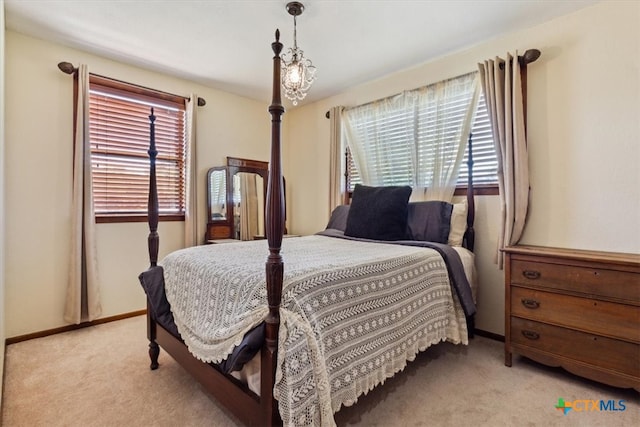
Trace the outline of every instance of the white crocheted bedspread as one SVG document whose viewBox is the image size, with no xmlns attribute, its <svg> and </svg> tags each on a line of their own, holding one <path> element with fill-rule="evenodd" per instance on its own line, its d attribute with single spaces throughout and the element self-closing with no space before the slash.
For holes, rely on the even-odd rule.
<svg viewBox="0 0 640 427">
<path fill-rule="evenodd" d="M 358 397 L 403 369 L 419 352 L 438 342 L 467 343 L 467 331 L 464 313 L 450 285 L 446 267 L 441 256 L 433 249 L 347 240 L 315 235 L 283 240 L 281 253 L 284 260 L 284 273 L 277 370 L 274 396 L 278 399 L 280 413 L 285 425 L 334 425 L 333 414 L 343 405 L 353 405 Z M 163 259 L 166 291 L 179 332 L 193 355 L 206 362 L 219 362 L 226 358 L 248 330 L 261 322 L 267 314 L 265 266 L 268 251 L 266 240 L 203 246 L 176 251 Z"/>
</svg>

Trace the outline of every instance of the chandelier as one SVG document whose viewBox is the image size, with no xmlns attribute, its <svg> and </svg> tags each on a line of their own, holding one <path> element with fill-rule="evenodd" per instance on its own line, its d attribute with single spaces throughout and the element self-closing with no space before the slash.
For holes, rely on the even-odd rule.
<svg viewBox="0 0 640 427">
<path fill-rule="evenodd" d="M 300 101 L 304 99 L 308 91 L 315 79 L 316 68 L 309 59 L 304 57 L 303 51 L 298 48 L 296 37 L 296 17 L 302 14 L 304 10 L 304 5 L 299 2 L 295 1 L 287 4 L 286 7 L 288 13 L 294 17 L 294 39 L 293 48 L 289 48 L 286 54 L 282 56 L 283 73 L 282 78 L 282 84 L 285 96 L 292 101 L 294 106 Z"/>
</svg>

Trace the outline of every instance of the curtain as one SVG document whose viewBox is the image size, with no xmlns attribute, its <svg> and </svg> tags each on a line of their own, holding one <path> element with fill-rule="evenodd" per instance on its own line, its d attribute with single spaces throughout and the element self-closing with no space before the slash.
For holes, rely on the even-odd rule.
<svg viewBox="0 0 640 427">
<path fill-rule="evenodd" d="M 343 107 L 340 106 L 331 108 L 329 113 L 330 125 L 330 159 L 329 212 L 332 212 L 335 207 L 343 203 L 343 165 L 342 161 L 343 157 L 342 134 L 342 113 Z"/>
<path fill-rule="evenodd" d="M 419 158 L 418 165 L 418 174 L 425 173 L 425 178 L 418 177 L 418 186 L 422 183 L 426 184 L 425 200 L 440 200 L 451 202 L 455 191 L 458 176 L 478 102 L 479 90 L 479 84 L 478 73 L 473 73 L 451 80 L 443 81 L 419 91 L 418 104 L 434 112 L 427 120 L 434 129 L 433 133 L 435 142 L 428 154 Z M 454 100 L 459 100 L 467 104 L 460 117 L 459 110 L 439 107 L 448 104 Z"/>
<path fill-rule="evenodd" d="M 520 65 L 517 53 L 508 55 L 506 59 L 497 58 L 478 64 L 484 93 L 491 122 L 498 163 L 498 175 L 501 211 L 500 230 L 495 260 L 501 270 L 503 266 L 503 254 L 501 249 L 518 243 L 525 227 L 529 197 L 529 184 L 528 161 L 522 86 Z"/>
<path fill-rule="evenodd" d="M 256 174 L 252 173 L 246 173 L 242 172 L 235 175 L 239 178 L 240 188 L 239 223 L 240 227 L 240 240 L 252 240 L 258 233 L 258 200 L 256 180 Z"/>
<path fill-rule="evenodd" d="M 74 91 L 77 95 L 74 111 L 75 115 L 73 162 L 73 187 L 71 221 L 71 249 L 70 272 L 65 304 L 64 321 L 77 324 L 94 320 L 100 316 L 102 311 L 101 307 L 99 290 L 95 230 L 95 220 L 92 190 L 92 174 L 89 123 L 89 74 L 87 65 L 81 63 L 74 78 Z"/>
<path fill-rule="evenodd" d="M 345 135 L 355 164 L 365 185 L 378 186 L 412 183 L 415 169 L 415 135 L 413 131 L 415 100 L 415 96 L 403 93 L 398 95 L 346 110 L 343 115 Z"/>
<path fill-rule="evenodd" d="M 189 247 L 197 245 L 199 241 L 197 233 L 197 184 L 196 153 L 196 131 L 197 105 L 198 97 L 192 93 L 186 104 L 186 135 L 185 160 L 185 240 L 185 247 Z"/>
<path fill-rule="evenodd" d="M 474 72 L 391 97 L 349 109 L 344 111 L 343 120 L 346 140 L 363 183 L 367 185 L 411 185 L 413 189 L 412 200 L 440 200 L 451 201 L 454 191 L 468 136 L 476 109 L 479 94 L 478 73 Z"/>
</svg>

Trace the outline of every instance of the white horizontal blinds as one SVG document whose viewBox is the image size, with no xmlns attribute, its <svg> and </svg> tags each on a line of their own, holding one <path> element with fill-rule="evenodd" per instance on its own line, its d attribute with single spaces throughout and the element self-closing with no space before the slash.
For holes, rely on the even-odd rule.
<svg viewBox="0 0 640 427">
<path fill-rule="evenodd" d="M 350 119 L 355 119 L 351 126 L 356 129 L 387 129 L 387 134 L 378 133 L 383 138 L 379 142 L 383 148 L 387 168 L 384 174 L 392 174 L 394 178 L 385 179 L 384 183 L 428 187 L 438 165 L 435 159 L 439 156 L 445 159 L 445 163 L 454 163 L 458 153 L 461 124 L 465 119 L 473 92 L 449 93 L 443 102 L 437 102 L 435 97 L 430 97 L 423 93 L 414 113 L 413 104 L 405 103 L 404 107 L 412 111 L 397 112 L 395 116 L 381 116 L 373 120 L 369 117 L 353 115 Z M 471 129 L 473 137 L 474 185 L 497 185 L 497 162 L 489 118 L 482 92 L 479 97 L 475 117 Z M 353 190 L 356 183 L 364 183 L 357 164 L 351 152 L 353 146 L 347 146 L 347 164 L 349 179 L 349 190 Z M 457 186 L 465 187 L 468 182 L 468 146 L 465 142 L 465 152 L 457 179 Z M 414 154 L 408 147 L 416 141 Z M 410 131 L 398 123 L 403 123 L 414 129 Z M 372 162 L 370 167 L 378 167 L 378 163 Z M 387 119 L 391 123 L 382 123 Z M 427 92 L 431 86 L 424 88 Z"/>
<path fill-rule="evenodd" d="M 90 86 L 90 133 L 92 156 L 93 184 L 95 210 L 97 215 L 135 215 L 146 214 L 148 197 L 149 157 L 147 151 L 149 147 L 149 122 L 150 108 L 154 107 L 155 123 L 155 138 L 158 154 L 156 162 L 159 209 L 161 215 L 184 215 L 185 187 L 185 116 L 184 105 L 96 84 Z"/>
<path fill-rule="evenodd" d="M 352 191 L 356 183 L 358 184 L 362 184 L 362 180 L 359 173 L 352 156 L 349 147 L 346 147 L 347 175 L 348 182 L 347 183 L 347 190 Z"/>
<path fill-rule="evenodd" d="M 490 121 L 483 93 L 481 90 L 475 119 L 471 131 L 472 135 L 473 151 L 473 178 L 474 186 L 485 185 L 497 185 L 497 161 Z M 468 145 L 465 150 L 465 154 L 458 178 L 458 186 L 466 186 L 468 181 Z"/>
</svg>

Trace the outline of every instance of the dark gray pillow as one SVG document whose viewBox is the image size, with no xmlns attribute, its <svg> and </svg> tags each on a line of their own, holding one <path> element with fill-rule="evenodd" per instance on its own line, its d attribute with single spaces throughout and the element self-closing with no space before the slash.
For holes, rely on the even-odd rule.
<svg viewBox="0 0 640 427">
<path fill-rule="evenodd" d="M 373 187 L 356 184 L 353 193 L 344 234 L 348 236 L 378 240 L 402 240 L 407 239 L 407 226 L 408 200 L 412 191 L 410 186 L 393 186 Z"/>
<path fill-rule="evenodd" d="M 349 205 L 338 205 L 333 211 L 330 218 L 329 222 L 326 227 L 326 229 L 335 229 L 345 232 L 347 223 L 347 219 L 349 212 Z"/>
<path fill-rule="evenodd" d="M 412 240 L 428 241 L 433 242 L 447 244 L 450 230 L 450 224 L 453 207 L 452 204 L 442 201 L 426 201 L 424 202 L 413 202 L 408 204 L 408 229 Z"/>
</svg>

